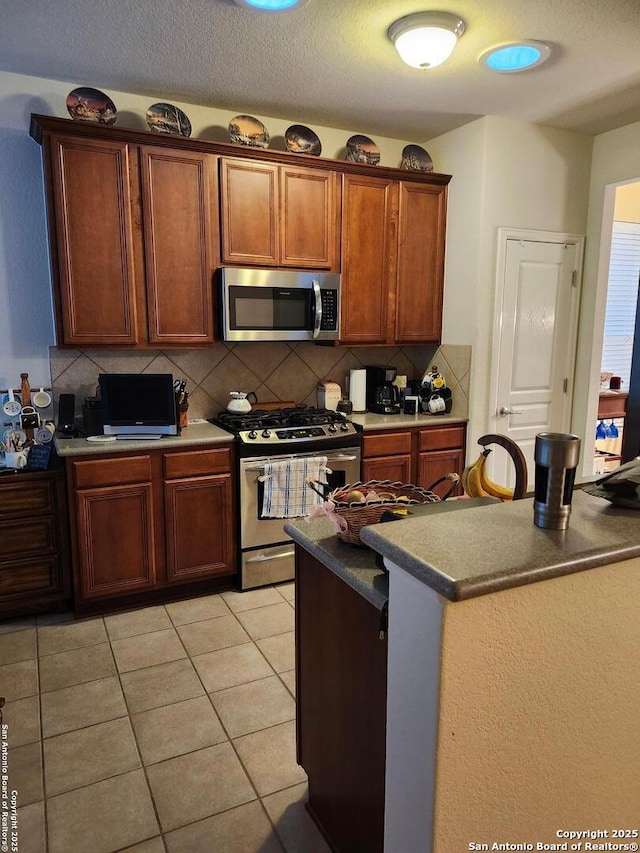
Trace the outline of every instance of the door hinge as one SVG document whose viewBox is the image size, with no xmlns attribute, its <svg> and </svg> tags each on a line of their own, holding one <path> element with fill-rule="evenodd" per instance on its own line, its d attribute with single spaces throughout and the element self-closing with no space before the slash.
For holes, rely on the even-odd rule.
<svg viewBox="0 0 640 853">
<path fill-rule="evenodd" d="M 568 392 L 568 377 L 565 377 L 563 381 L 563 391 L 566 395 Z"/>
<path fill-rule="evenodd" d="M 577 286 L 577 270 L 575 268 L 572 272 L 571 281 L 572 288 Z"/>
</svg>

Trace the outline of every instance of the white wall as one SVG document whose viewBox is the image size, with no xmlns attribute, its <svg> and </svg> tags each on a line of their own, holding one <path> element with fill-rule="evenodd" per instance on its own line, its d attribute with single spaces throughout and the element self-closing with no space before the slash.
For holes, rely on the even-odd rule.
<svg viewBox="0 0 640 853">
<path fill-rule="evenodd" d="M 0 211 L 0 388 L 6 388 L 9 383 L 19 388 L 20 372 L 28 371 L 32 387 L 50 384 L 48 349 L 54 342 L 54 335 L 41 156 L 40 148 L 28 135 L 31 112 L 67 118 L 66 96 L 75 87 L 68 83 L 0 72 Z M 228 122 L 244 110 L 240 104 L 236 110 L 222 110 L 175 102 L 187 113 L 192 125 L 192 136 L 228 143 Z M 157 99 L 109 90 L 118 110 L 118 126 L 148 130 L 145 119 L 146 109 Z M 343 130 L 313 125 L 323 145 L 322 157 L 343 159 L 346 140 L 358 130 Z M 381 152 L 381 164 L 399 168 L 405 140 L 375 137 Z M 288 126 L 296 121 L 257 116 L 268 128 L 274 149 L 284 150 L 283 135 Z"/>
<path fill-rule="evenodd" d="M 584 234 L 586 226 L 592 139 L 584 135 L 489 116 L 430 141 L 425 144 L 440 170 L 454 175 L 450 188 L 445 281 L 445 317 L 443 343 L 473 344 L 468 448 L 470 458 L 476 455 L 475 441 L 482 433 L 497 431 L 488 411 L 496 267 L 497 231 L 501 227 Z"/>
</svg>

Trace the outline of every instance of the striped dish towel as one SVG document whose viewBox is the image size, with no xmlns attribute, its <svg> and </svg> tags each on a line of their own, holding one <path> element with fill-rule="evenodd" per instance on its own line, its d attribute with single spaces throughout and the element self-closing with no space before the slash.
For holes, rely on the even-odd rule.
<svg viewBox="0 0 640 853">
<path fill-rule="evenodd" d="M 322 498 L 307 485 L 309 479 L 326 484 L 327 456 L 297 458 L 265 464 L 264 474 L 260 479 L 264 481 L 264 489 L 262 511 L 262 517 L 271 518 L 293 518 L 307 515 L 312 507 L 322 503 Z"/>
</svg>

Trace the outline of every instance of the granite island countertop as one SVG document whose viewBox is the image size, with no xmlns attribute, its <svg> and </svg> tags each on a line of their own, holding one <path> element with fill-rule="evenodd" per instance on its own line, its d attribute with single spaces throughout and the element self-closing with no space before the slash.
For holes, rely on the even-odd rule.
<svg viewBox="0 0 640 853">
<path fill-rule="evenodd" d="M 303 546 L 306 550 L 378 609 L 382 609 L 388 598 L 388 573 L 376 565 L 376 553 L 368 548 L 360 548 L 341 542 L 336 536 L 332 523 L 326 517 L 317 517 L 308 522 L 303 519 L 292 520 L 286 523 L 284 528 L 294 541 Z"/>
<path fill-rule="evenodd" d="M 451 601 L 463 600 L 640 556 L 640 514 L 638 510 L 616 507 L 604 500 L 577 490 L 573 497 L 569 527 L 566 531 L 544 530 L 533 525 L 533 499 L 470 508 L 465 511 L 440 514 L 437 518 L 421 517 L 408 518 L 396 523 L 368 526 L 361 531 L 361 539 L 386 558 Z"/>
<path fill-rule="evenodd" d="M 233 435 L 219 427 L 205 421 L 204 423 L 193 423 L 183 429 L 178 436 L 164 436 L 159 439 L 146 440 L 140 439 L 105 441 L 90 441 L 85 438 L 69 438 L 56 434 L 54 440 L 57 453 L 62 457 L 79 455 L 124 453 L 141 450 L 192 449 L 200 445 L 208 445 L 235 441 Z"/>
</svg>

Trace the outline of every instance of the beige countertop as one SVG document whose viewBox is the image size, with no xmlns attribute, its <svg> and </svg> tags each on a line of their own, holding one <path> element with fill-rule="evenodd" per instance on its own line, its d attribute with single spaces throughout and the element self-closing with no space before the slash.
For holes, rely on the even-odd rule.
<svg viewBox="0 0 640 853">
<path fill-rule="evenodd" d="M 424 414 L 408 415 L 401 413 L 397 415 L 383 415 L 366 412 L 367 413 L 354 413 L 348 416 L 351 421 L 361 425 L 364 431 L 379 430 L 406 429 L 412 427 L 426 427 L 445 426 L 451 424 L 467 423 L 467 418 L 457 416 Z"/>
<path fill-rule="evenodd" d="M 214 444 L 231 442 L 235 439 L 230 433 L 217 426 L 206 422 L 189 424 L 178 436 L 164 436 L 160 439 L 146 440 L 142 439 L 103 441 L 90 441 L 85 438 L 67 438 L 56 434 L 54 438 L 55 445 L 58 455 L 62 457 L 78 455 L 121 453 L 142 450 L 184 449 L 206 444 Z"/>
</svg>

